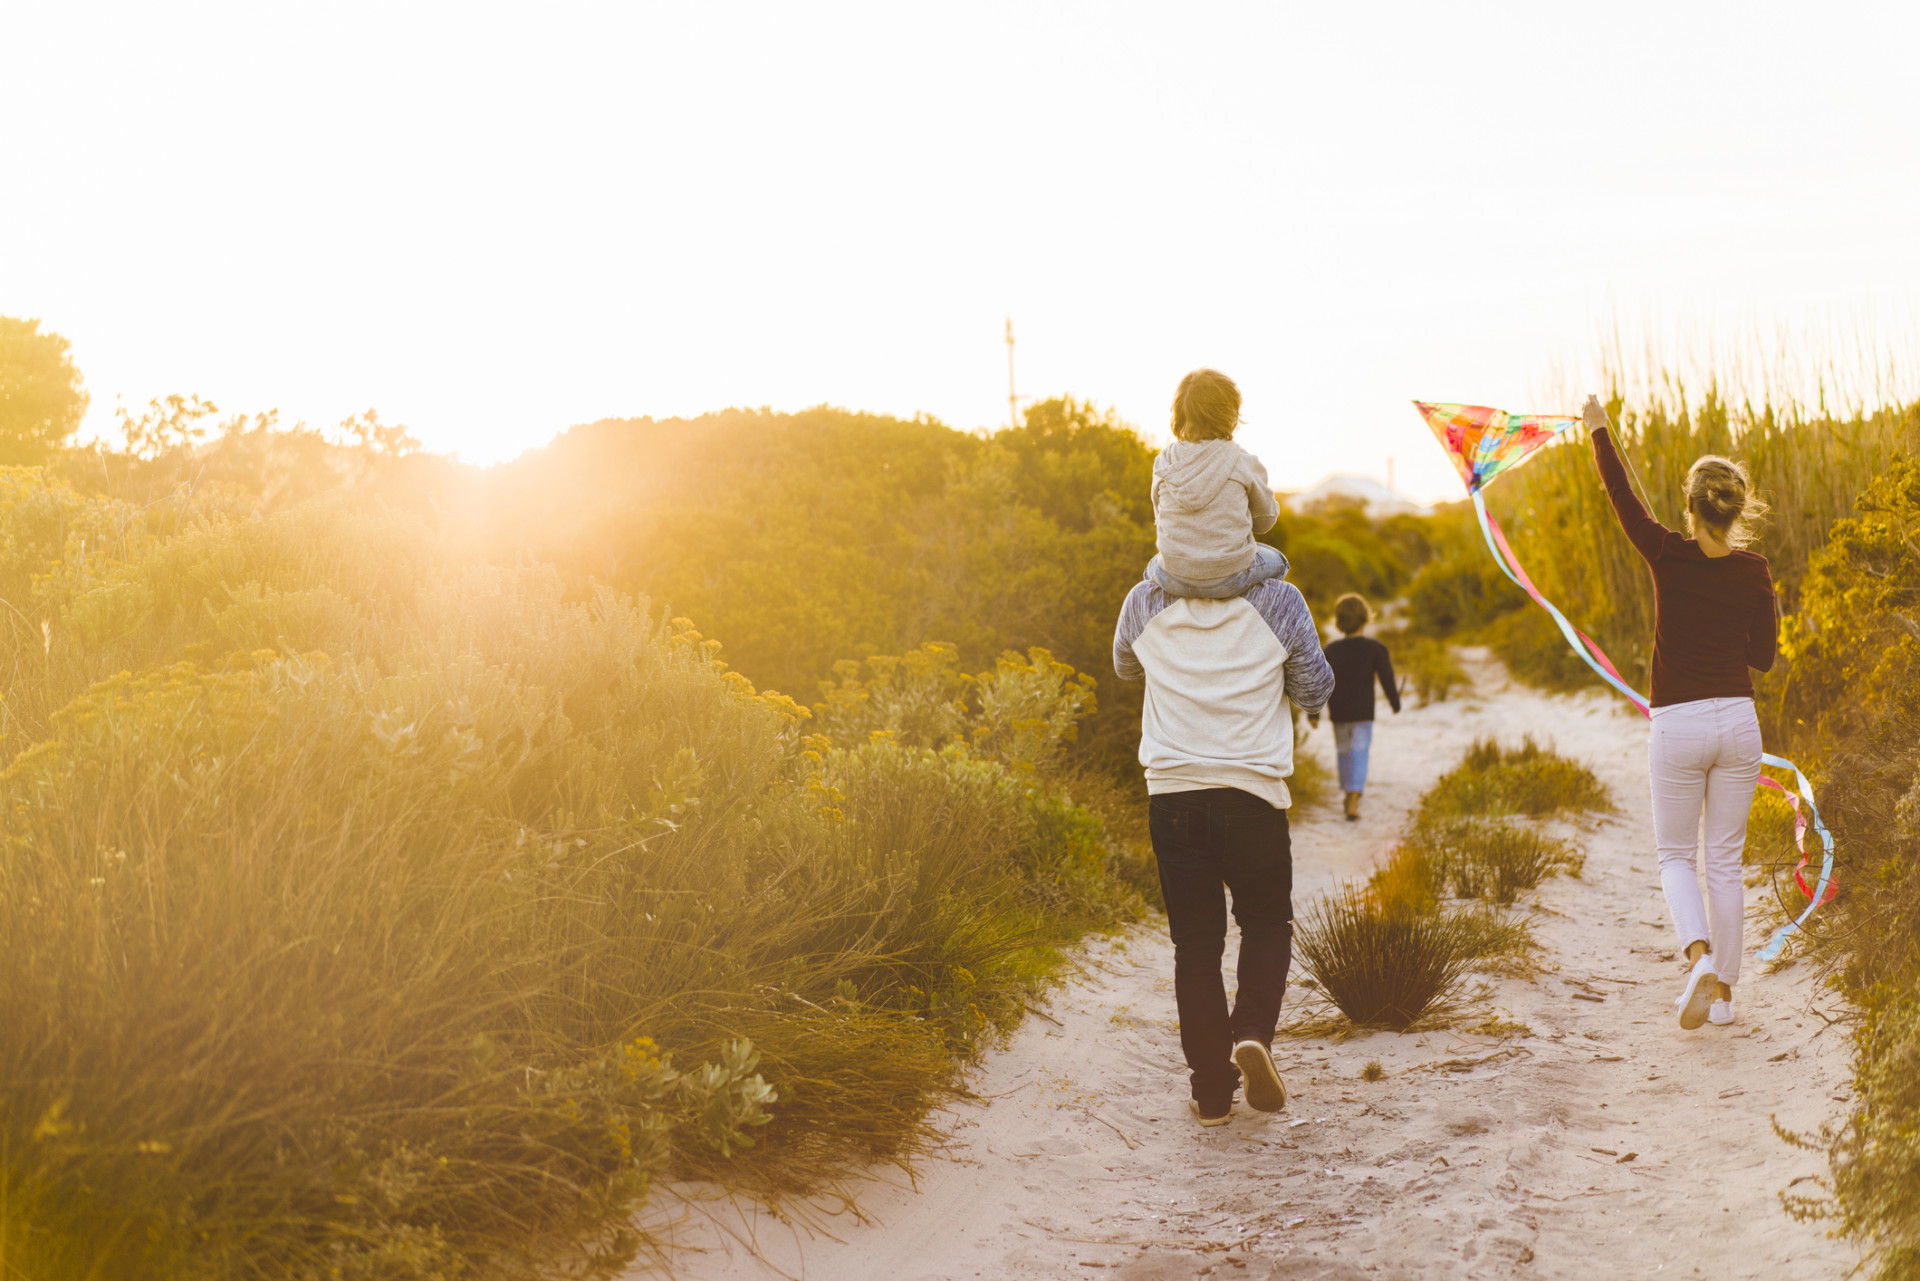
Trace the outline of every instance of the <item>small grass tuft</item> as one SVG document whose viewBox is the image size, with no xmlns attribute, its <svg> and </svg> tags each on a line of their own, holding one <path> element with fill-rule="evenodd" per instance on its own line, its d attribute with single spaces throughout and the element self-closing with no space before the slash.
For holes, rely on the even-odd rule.
<svg viewBox="0 0 1920 1281">
<path fill-rule="evenodd" d="M 1450 911 L 1419 913 L 1386 908 L 1369 892 L 1350 886 L 1319 900 L 1296 926 L 1295 949 L 1303 966 L 1342 1013 L 1355 1025 L 1405 1030 L 1452 996 L 1487 942 L 1486 928 L 1474 912 Z"/>
<path fill-rule="evenodd" d="M 1360 1079 L 1370 1082 L 1377 1082 L 1384 1079 L 1386 1074 L 1382 1065 L 1378 1059 L 1366 1061 L 1360 1073 Z"/>
<path fill-rule="evenodd" d="M 1478 739 L 1455 768 L 1442 777 L 1424 796 L 1415 821 L 1424 828 L 1446 818 L 1476 818 L 1520 815 L 1538 819 L 1560 814 L 1611 813 L 1615 807 L 1609 790 L 1588 767 L 1542 746 L 1529 734 L 1517 748 L 1504 747 L 1494 739 Z"/>
<path fill-rule="evenodd" d="M 1426 845 L 1416 841 L 1406 841 L 1395 847 L 1384 866 L 1375 871 L 1370 879 L 1369 888 L 1383 909 L 1420 913 L 1432 912 L 1437 906 L 1443 887 L 1436 863 Z"/>
<path fill-rule="evenodd" d="M 1524 961 L 1537 947 L 1529 917 L 1487 906 L 1470 906 L 1454 909 L 1465 946 L 1474 961 Z"/>
<path fill-rule="evenodd" d="M 1561 872 L 1578 875 L 1585 860 L 1570 844 L 1542 833 L 1535 827 L 1500 821 L 1459 819 L 1431 825 L 1416 831 L 1406 863 L 1424 857 L 1431 869 L 1428 879 L 1446 887 L 1454 897 L 1482 899 L 1501 904 L 1512 904 L 1521 891 L 1532 889 L 1549 876 Z M 1403 865 L 1398 875 L 1413 876 L 1413 868 Z"/>
</svg>

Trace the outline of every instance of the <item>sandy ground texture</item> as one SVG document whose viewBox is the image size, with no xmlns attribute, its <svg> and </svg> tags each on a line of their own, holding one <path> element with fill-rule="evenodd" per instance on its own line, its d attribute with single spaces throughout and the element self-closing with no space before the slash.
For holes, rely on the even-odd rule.
<svg viewBox="0 0 1920 1281">
<path fill-rule="evenodd" d="M 1293 1098 L 1282 1114 L 1237 1109 L 1230 1125 L 1203 1131 L 1189 1119 L 1163 921 L 1089 947 L 1083 971 L 969 1078 L 982 1102 L 956 1104 L 943 1120 L 949 1146 L 917 1164 L 914 1180 L 887 1169 L 859 1190 L 859 1214 L 826 1215 L 813 1228 L 732 1202 L 660 1202 L 650 1217 L 680 1245 L 673 1271 L 701 1281 L 773 1278 L 1317 1278 L 1833 1278 L 1856 1261 L 1852 1249 L 1783 1214 L 1777 1193 L 1821 1171 L 1820 1158 L 1782 1143 L 1769 1121 L 1804 1130 L 1838 1117 L 1848 1093 L 1848 1041 L 1813 1011 L 1829 1004 L 1801 964 L 1770 975 L 1750 956 L 1732 1027 L 1680 1031 L 1672 1009 L 1683 974 L 1658 887 L 1646 800 L 1644 723 L 1601 696 L 1547 697 L 1513 685 L 1485 654 L 1468 651 L 1473 692 L 1385 719 L 1377 728 L 1365 819 L 1348 825 L 1328 806 L 1295 822 L 1296 911 L 1340 880 L 1362 876 L 1387 851 L 1415 799 L 1479 735 L 1535 735 L 1588 764 L 1614 789 L 1622 814 L 1577 834 L 1588 855 L 1583 877 L 1549 880 L 1537 895 L 1543 971 L 1531 979 L 1492 979 L 1480 1008 L 1517 1027 L 1500 1036 L 1456 1031 L 1279 1039 L 1275 1055 Z M 1750 890 L 1749 948 L 1766 934 Z M 1368 1059 L 1384 1065 L 1385 1080 L 1359 1079 Z M 1331 759 L 1330 733 L 1323 725 L 1312 748 Z"/>
</svg>

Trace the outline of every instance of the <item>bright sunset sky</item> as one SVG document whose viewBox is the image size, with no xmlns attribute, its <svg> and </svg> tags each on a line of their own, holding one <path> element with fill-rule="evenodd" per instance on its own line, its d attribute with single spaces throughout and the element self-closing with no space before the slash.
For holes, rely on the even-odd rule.
<svg viewBox="0 0 1920 1281">
<path fill-rule="evenodd" d="M 94 400 L 87 431 L 109 431 L 113 406 L 176 390 L 324 425 L 371 405 L 436 449 L 493 462 L 592 418 L 826 402 L 977 427 L 1006 421 L 1005 316 L 1015 320 L 1021 392 L 1086 396 L 1163 436 L 1171 389 L 1189 367 L 1212 363 L 1242 382 L 1251 445 L 1283 489 L 1340 469 L 1381 474 L 1393 455 L 1401 487 L 1421 497 L 1455 496 L 1458 484 L 1407 402 L 1413 397 L 1568 411 L 1608 332 L 1676 356 L 1760 359 L 1920 365 L 1920 95 L 1913 92 L 1920 6 L 1908 4 L 1054 4 L 1018 4 L 8 5 L 0 19 L 9 177 L 0 199 L 0 314 L 35 316 L 70 339 Z"/>
</svg>

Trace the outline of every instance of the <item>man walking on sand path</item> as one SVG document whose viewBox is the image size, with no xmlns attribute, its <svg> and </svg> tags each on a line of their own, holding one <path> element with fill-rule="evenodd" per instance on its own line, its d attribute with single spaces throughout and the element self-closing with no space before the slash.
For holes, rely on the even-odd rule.
<svg viewBox="0 0 1920 1281">
<path fill-rule="evenodd" d="M 1270 1053 L 1290 967 L 1292 936 L 1292 864 L 1288 820 L 1294 739 L 1288 700 L 1310 714 L 1321 711 L 1335 683 L 1310 612 L 1297 587 L 1272 578 L 1226 600 L 1172 597 L 1149 580 L 1137 583 L 1122 606 L 1114 641 L 1114 668 L 1121 679 L 1146 681 L 1139 755 L 1148 785 L 1150 830 L 1175 954 L 1175 990 L 1183 1052 L 1191 1073 L 1191 1110 L 1203 1127 L 1225 1124 L 1243 1077 L 1250 1107 L 1278 1112 L 1287 1096 Z M 1221 974 L 1228 894 L 1241 932 L 1237 992 L 1230 1010 Z"/>
</svg>

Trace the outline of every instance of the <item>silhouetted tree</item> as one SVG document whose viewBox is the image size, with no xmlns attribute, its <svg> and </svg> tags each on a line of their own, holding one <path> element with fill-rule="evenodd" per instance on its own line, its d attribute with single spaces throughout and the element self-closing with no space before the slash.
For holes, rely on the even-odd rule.
<svg viewBox="0 0 1920 1281">
<path fill-rule="evenodd" d="M 55 333 L 41 331 L 39 319 L 22 319 L 0 316 L 0 464 L 30 464 L 40 462 L 67 440 L 78 427 L 89 402 L 80 373 L 71 361 L 68 340 Z"/>
</svg>

